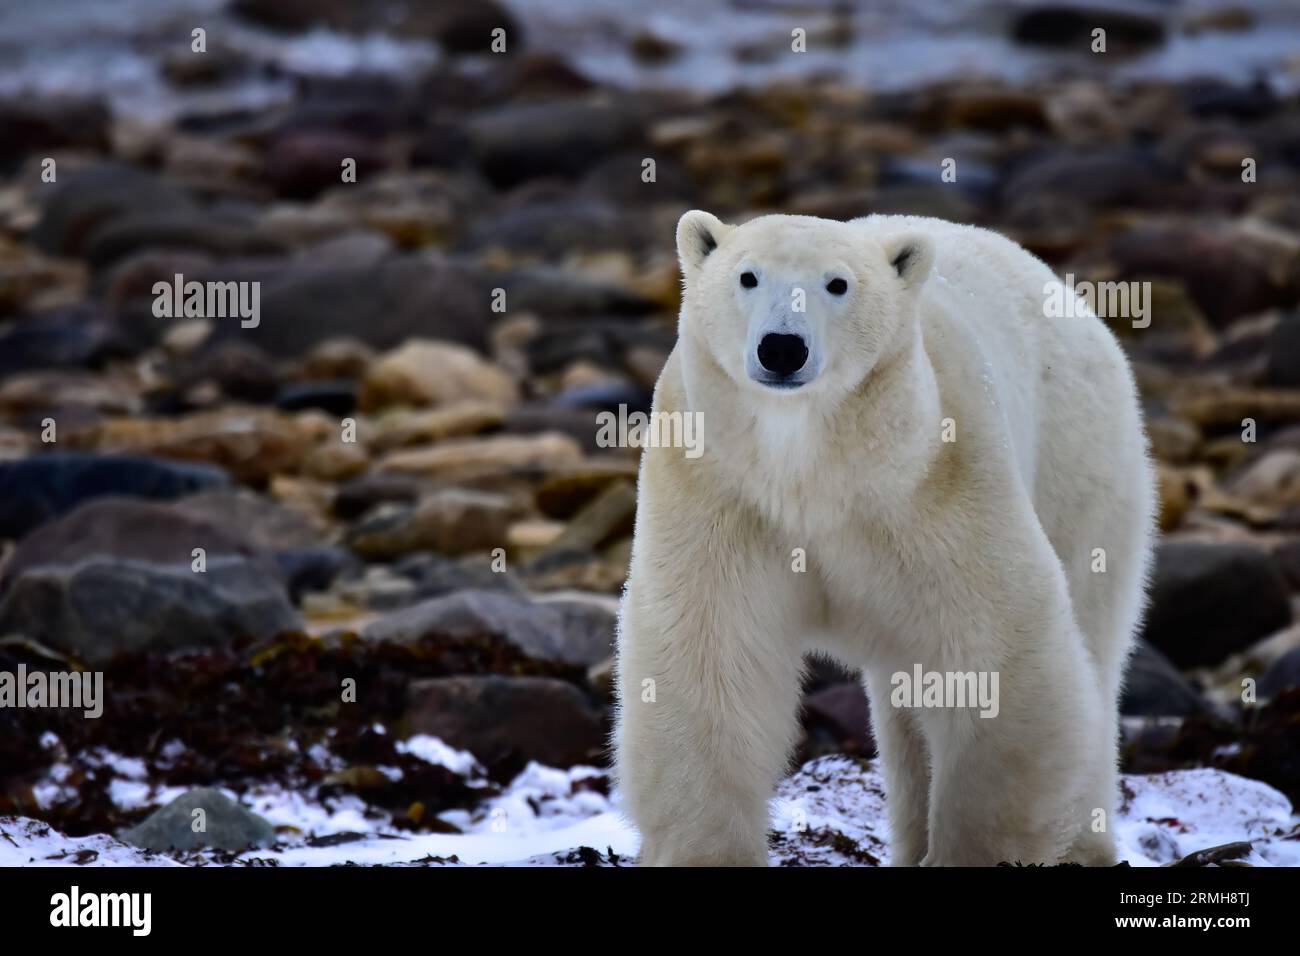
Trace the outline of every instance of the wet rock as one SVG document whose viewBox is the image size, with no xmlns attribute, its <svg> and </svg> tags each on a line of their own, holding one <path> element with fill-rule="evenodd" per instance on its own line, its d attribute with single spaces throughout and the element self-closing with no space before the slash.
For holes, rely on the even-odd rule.
<svg viewBox="0 0 1300 956">
<path fill-rule="evenodd" d="M 432 734 L 451 746 L 472 752 L 488 767 L 507 775 L 532 760 L 557 768 L 597 761 L 605 743 L 602 715 L 574 685 L 551 678 L 485 675 L 427 679 L 411 683 L 406 721 L 412 733 Z"/>
<path fill-rule="evenodd" d="M 57 452 L 0 463 L 0 537 L 20 538 L 35 528 L 64 515 L 85 502 L 111 496 L 127 496 L 154 499 L 173 499 L 205 489 L 228 485 L 229 477 L 222 469 L 208 466 L 178 463 L 150 457 L 130 455 L 105 455 Z"/>
<path fill-rule="evenodd" d="M 1272 556 L 1250 545 L 1169 540 L 1158 547 L 1144 638 L 1180 668 L 1210 666 L 1290 623 L 1291 613 L 1286 583 Z"/>
<path fill-rule="evenodd" d="M 99 164 L 67 174 L 45 202 L 41 218 L 33 232 L 32 239 L 39 248 L 54 255 L 76 255 L 82 253 L 93 231 L 102 228 L 115 219 L 148 210 L 156 215 L 168 211 L 180 213 L 194 211 L 196 202 L 185 190 L 154 174 L 136 167 L 111 162 Z"/>
<path fill-rule="evenodd" d="M 470 590 L 432 599 L 390 615 L 365 627 L 361 636 L 368 640 L 401 643 L 414 641 L 430 635 L 444 639 L 463 640 L 492 635 L 503 637 L 531 659 L 589 666 L 604 659 L 612 652 L 614 614 L 585 602 L 548 601 L 543 603 L 501 592 Z"/>
<path fill-rule="evenodd" d="M 477 551 L 485 551 L 504 546 L 507 529 L 515 511 L 508 498 L 501 495 L 450 488 L 432 493 L 423 498 L 412 508 L 400 507 L 384 509 L 362 521 L 348 535 L 348 544 L 357 553 L 370 560 L 390 560 L 417 551 L 431 550 L 446 555 L 456 555 Z"/>
<path fill-rule="evenodd" d="M 203 848 L 213 848 L 232 852 L 269 846 L 275 841 L 275 829 L 268 821 L 244 808 L 215 788 L 199 788 L 188 791 L 152 814 L 138 825 L 125 829 L 120 835 L 124 841 L 141 848 L 162 852 L 173 850 L 185 851 Z M 199 833 L 197 820 L 204 821 Z"/>
<path fill-rule="evenodd" d="M 371 410 L 390 405 L 438 406 L 465 400 L 477 400 L 510 404 L 517 398 L 517 389 L 511 377 L 466 347 L 439 342 L 414 340 L 377 359 L 370 367 L 362 384 L 359 400 L 362 409 Z"/>
<path fill-rule="evenodd" d="M 1187 716 L 1208 712 L 1209 708 L 1204 698 L 1182 675 L 1166 656 L 1143 640 L 1139 640 L 1128 663 L 1120 705 L 1120 715 L 1153 717 L 1168 716 Z"/>
</svg>

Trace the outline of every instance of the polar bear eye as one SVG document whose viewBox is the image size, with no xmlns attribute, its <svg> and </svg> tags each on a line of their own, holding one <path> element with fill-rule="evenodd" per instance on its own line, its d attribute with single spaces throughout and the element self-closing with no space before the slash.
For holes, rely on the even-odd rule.
<svg viewBox="0 0 1300 956">
<path fill-rule="evenodd" d="M 847 291 L 847 282 L 842 278 L 834 278 L 827 283 L 825 288 L 830 293 L 837 296 L 842 295 Z"/>
<path fill-rule="evenodd" d="M 747 271 L 740 275 L 740 282 L 743 287 L 748 288 L 753 288 L 757 286 L 758 280 L 754 273 Z"/>
</svg>

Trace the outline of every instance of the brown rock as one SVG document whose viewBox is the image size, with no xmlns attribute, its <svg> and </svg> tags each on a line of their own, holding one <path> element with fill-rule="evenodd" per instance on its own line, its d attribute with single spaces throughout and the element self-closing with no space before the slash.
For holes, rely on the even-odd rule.
<svg viewBox="0 0 1300 956">
<path fill-rule="evenodd" d="M 573 685 L 553 678 L 487 676 L 441 677 L 412 683 L 407 721 L 410 732 L 432 734 L 451 746 L 471 751 L 489 768 L 509 763 L 515 770 L 531 759 L 556 768 L 598 761 L 605 743 L 602 716 Z"/>
<path fill-rule="evenodd" d="M 431 447 L 392 452 L 381 459 L 379 464 L 380 470 L 421 475 L 451 483 L 465 483 L 522 473 L 545 472 L 575 464 L 582 458 L 580 446 L 570 437 L 556 433 L 544 433 L 532 436 L 503 435 L 486 438 L 448 440 Z"/>
<path fill-rule="evenodd" d="M 439 342 L 414 340 L 376 359 L 364 379 L 359 401 L 362 409 L 371 410 L 390 405 L 444 405 L 459 401 L 474 399 L 510 404 L 517 398 L 517 387 L 508 375 L 467 347 Z"/>
<path fill-rule="evenodd" d="M 369 560 L 390 560 L 416 551 L 431 550 L 448 556 L 505 547 L 508 527 L 515 513 L 510 501 L 505 496 L 450 487 L 424 497 L 412 508 L 399 506 L 383 509 L 375 516 L 362 522 L 349 537 L 350 547 Z"/>
</svg>

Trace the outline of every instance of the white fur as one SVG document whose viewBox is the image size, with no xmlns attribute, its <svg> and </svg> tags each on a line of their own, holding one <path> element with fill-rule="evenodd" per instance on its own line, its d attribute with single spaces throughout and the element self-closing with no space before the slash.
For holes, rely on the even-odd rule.
<svg viewBox="0 0 1300 956">
<path fill-rule="evenodd" d="M 1133 379 L 1119 345 L 1095 316 L 1048 318 L 1043 287 L 1057 279 L 1042 262 L 996 233 L 925 218 L 875 216 L 849 223 L 771 215 L 737 227 L 691 211 L 677 228 L 685 288 L 677 344 L 656 386 L 655 411 L 702 412 L 704 454 L 690 460 L 677 448 L 648 448 L 643 455 L 633 556 L 620 618 L 616 771 L 627 812 L 642 834 L 642 864 L 766 864 L 767 801 L 786 768 L 797 731 L 802 655 L 822 651 L 864 671 L 885 776 L 896 865 L 990 865 L 1000 861 L 1112 863 L 1115 840 L 1094 824 L 1113 821 L 1116 794 L 1117 699 L 1124 664 L 1141 611 L 1151 545 L 1153 485 Z M 756 323 L 770 322 L 790 286 L 807 287 L 806 325 L 822 368 L 813 381 L 795 391 L 775 391 L 747 376 L 744 355 Z M 928 671 L 988 671 L 1000 674 L 1000 713 L 984 720 L 975 709 L 903 709 L 890 706 L 890 676 L 920 663 Z M 848 280 L 848 295 L 827 298 L 823 285 L 831 272 Z M 762 272 L 759 289 L 742 290 L 737 276 L 748 267 Z M 796 548 L 806 550 L 807 573 L 791 570 Z M 1091 570 L 1095 548 L 1105 549 L 1105 573 Z M 956 442 L 940 440 L 948 418 L 956 424 Z M 909 248 L 904 275 L 890 263 Z"/>
</svg>

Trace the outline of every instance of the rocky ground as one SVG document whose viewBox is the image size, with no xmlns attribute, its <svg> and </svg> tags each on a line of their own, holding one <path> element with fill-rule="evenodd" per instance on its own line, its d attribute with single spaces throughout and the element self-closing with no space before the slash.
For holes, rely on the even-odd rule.
<svg viewBox="0 0 1300 956">
<path fill-rule="evenodd" d="M 672 225 L 691 206 L 734 218 L 773 210 L 845 218 L 881 211 L 934 215 L 998 228 L 1077 279 L 1150 281 L 1150 325 L 1114 322 L 1137 368 L 1161 479 L 1162 531 L 1149 615 L 1125 695 L 1125 770 L 1140 775 L 1204 768 L 1195 776 L 1126 777 L 1134 793 L 1163 793 L 1167 810 L 1126 815 L 1130 861 L 1168 862 L 1212 842 L 1255 839 L 1254 861 L 1293 862 L 1290 808 L 1300 797 L 1300 103 L 1276 83 L 1079 77 L 1013 82 L 964 79 L 887 92 L 815 75 L 720 93 L 616 87 L 529 43 L 510 13 L 449 2 L 397 27 L 437 48 L 418 69 L 318 72 L 211 33 L 206 55 L 147 37 L 178 111 L 160 118 L 90 94 L 0 98 L 0 669 L 102 670 L 108 700 L 98 721 L 65 711 L 0 709 L 0 862 L 103 851 L 163 806 L 194 788 L 218 788 L 267 818 L 288 863 L 348 859 L 341 833 L 367 834 L 367 861 L 449 856 L 500 863 L 587 845 L 606 863 L 636 850 L 613 816 L 605 765 L 613 618 L 630 548 L 637 452 L 596 444 L 598 411 L 644 408 L 672 341 L 678 290 Z M 813 664 L 798 759 L 873 756 L 862 693 L 848 674 Z M 180 272 L 188 280 L 259 281 L 261 320 L 156 317 L 152 287 Z M 835 857 L 814 852 L 816 825 L 776 853 L 780 862 L 871 862 L 888 858 L 877 819 L 836 823 Z M 508 834 L 542 831 L 548 801 L 578 833 L 490 852 L 450 838 L 488 833 L 502 804 L 532 809 L 499 816 Z M 236 2 L 230 22 L 312 37 L 306 5 Z M 376 19 L 327 23 L 344 35 L 393 25 L 394 2 L 351 5 Z M 508 56 L 478 56 L 485 17 L 518 30 Z M 641 64 L 673 60 L 672 44 L 633 34 L 628 47 Z M 1230 797 L 1236 823 L 1179 828 Z M 267 102 L 234 95 L 254 80 L 282 93 Z M 1048 45 L 1070 43 L 1068 25 L 1043 20 Z M 356 159 L 357 182 L 341 182 L 342 159 Z M 385 857 L 378 832 L 408 841 Z M 1168 43 L 1132 27 L 1134 46 Z M 944 159 L 956 159 L 956 181 L 940 179 Z M 311 856 L 313 839 L 344 854 Z"/>
</svg>

